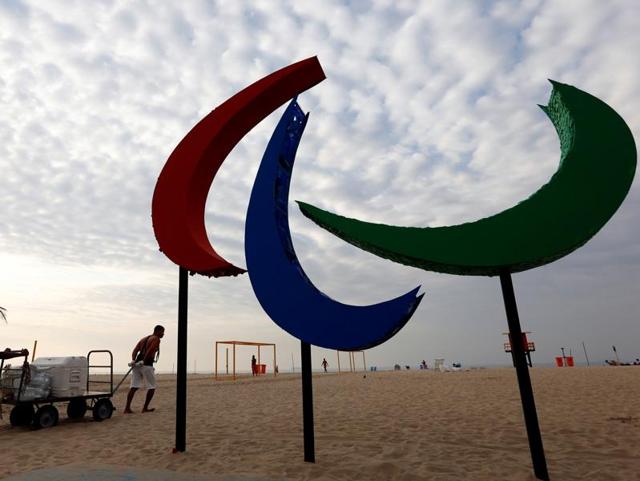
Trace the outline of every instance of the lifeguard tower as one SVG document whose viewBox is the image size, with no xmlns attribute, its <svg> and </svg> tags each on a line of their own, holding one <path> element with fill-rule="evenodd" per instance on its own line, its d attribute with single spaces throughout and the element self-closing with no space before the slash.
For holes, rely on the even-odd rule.
<svg viewBox="0 0 640 481">
<path fill-rule="evenodd" d="M 531 334 L 531 331 L 522 331 L 522 343 L 523 349 L 525 353 L 529 367 L 532 367 L 532 362 L 530 353 L 535 351 L 535 343 L 528 341 L 527 334 Z M 508 337 L 508 342 L 504 342 L 504 351 L 508 353 L 512 353 L 512 341 L 510 333 L 506 332 L 501 333 Z"/>
</svg>

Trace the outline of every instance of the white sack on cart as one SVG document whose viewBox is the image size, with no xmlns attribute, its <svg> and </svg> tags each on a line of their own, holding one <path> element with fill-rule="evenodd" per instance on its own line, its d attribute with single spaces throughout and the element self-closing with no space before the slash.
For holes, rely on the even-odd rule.
<svg viewBox="0 0 640 481">
<path fill-rule="evenodd" d="M 23 389 L 20 399 L 26 401 L 45 398 L 49 397 L 51 390 L 51 384 L 52 380 L 51 375 L 46 372 L 46 370 L 32 364 L 30 367 L 31 377 L 30 381 Z"/>
</svg>

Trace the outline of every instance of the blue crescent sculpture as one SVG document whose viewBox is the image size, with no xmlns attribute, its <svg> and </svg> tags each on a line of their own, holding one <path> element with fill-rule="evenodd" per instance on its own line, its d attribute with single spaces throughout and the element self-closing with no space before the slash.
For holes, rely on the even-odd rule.
<svg viewBox="0 0 640 481">
<path fill-rule="evenodd" d="M 297 149 L 308 118 L 294 99 L 286 109 L 269 142 L 259 168 L 252 190 L 246 219 L 245 236 L 245 252 L 248 272 L 255 294 L 264 310 L 276 324 L 300 340 L 324 348 L 349 351 L 370 348 L 382 343 L 397 333 L 413 315 L 424 294 L 417 295 L 420 286 L 397 298 L 373 305 L 363 306 L 348 305 L 335 301 L 316 288 L 306 275 L 297 258 L 291 239 L 288 220 L 288 200 L 291 175 Z"/>
</svg>

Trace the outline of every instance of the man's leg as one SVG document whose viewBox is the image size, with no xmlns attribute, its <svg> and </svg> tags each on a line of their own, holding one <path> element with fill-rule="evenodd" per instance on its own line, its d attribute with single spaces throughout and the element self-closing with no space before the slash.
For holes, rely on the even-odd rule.
<svg viewBox="0 0 640 481">
<path fill-rule="evenodd" d="M 142 412 L 150 412 L 155 410 L 153 408 L 149 409 L 149 405 L 154 395 L 155 391 L 155 389 L 148 389 L 144 405 Z"/>
<path fill-rule="evenodd" d="M 127 396 L 127 401 L 124 413 L 132 413 L 131 407 L 131 403 L 134 397 L 136 391 L 141 387 L 142 383 L 142 375 L 139 367 L 134 366 L 131 373 L 132 375 L 131 387 Z"/>
<path fill-rule="evenodd" d="M 156 386 L 155 371 L 152 366 L 143 366 L 142 372 L 147 388 L 147 392 L 142 412 L 150 412 L 155 410 L 148 407 L 155 393 Z"/>
<path fill-rule="evenodd" d="M 127 396 L 127 400 L 125 410 L 124 408 L 124 413 L 132 413 L 131 407 L 131 403 L 138 388 L 132 387 L 131 387 Z"/>
</svg>

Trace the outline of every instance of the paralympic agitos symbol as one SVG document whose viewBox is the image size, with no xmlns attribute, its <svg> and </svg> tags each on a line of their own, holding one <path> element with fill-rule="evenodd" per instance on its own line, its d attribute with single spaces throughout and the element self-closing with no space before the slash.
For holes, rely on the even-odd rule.
<svg viewBox="0 0 640 481">
<path fill-rule="evenodd" d="M 305 275 L 296 257 L 290 238 L 287 209 L 289 184 L 296 151 L 307 119 L 295 100 L 297 95 L 324 80 L 325 76 L 317 59 L 312 57 L 274 72 L 246 88 L 216 108 L 192 129 L 171 154 L 158 179 L 152 202 L 153 226 L 160 248 L 172 261 L 194 273 L 210 276 L 236 275 L 245 272 L 219 256 L 209 242 L 204 223 L 205 202 L 215 174 L 226 157 L 242 137 L 270 113 L 289 100 L 294 99 L 284 113 L 268 145 L 255 181 L 247 214 L 245 248 L 248 271 L 254 291 L 262 306 L 276 324 L 303 341 L 326 348 L 353 350 L 375 346 L 391 337 L 408 321 L 422 299 L 416 288 L 400 297 L 371 306 L 348 306 L 335 301 L 320 292 Z M 332 214 L 300 202 L 302 212 L 321 226 L 360 248 L 394 261 L 428 270 L 463 275 L 494 275 L 521 271 L 549 263 L 568 254 L 585 243 L 602 228 L 624 200 L 635 174 L 636 152 L 632 135 L 623 120 L 608 106 L 596 98 L 571 86 L 553 82 L 553 92 L 548 106 L 543 108 L 554 124 L 560 138 L 562 155 L 559 169 L 548 183 L 526 200 L 503 212 L 475 222 L 455 226 L 432 228 L 400 227 L 369 223 Z"/>
<path fill-rule="evenodd" d="M 323 295 L 308 279 L 298 261 L 291 242 L 288 221 L 288 193 L 295 155 L 308 118 L 296 103 L 296 96 L 326 78 L 315 56 L 276 71 L 239 92 L 210 113 L 189 132 L 172 153 L 159 176 L 152 202 L 153 227 L 161 250 L 180 267 L 178 338 L 178 383 L 176 407 L 176 450 L 184 452 L 186 417 L 186 326 L 187 270 L 207 276 L 232 276 L 246 272 L 221 258 L 209 243 L 204 222 L 205 201 L 214 177 L 225 158 L 244 135 L 278 107 L 291 99 L 266 148 L 252 191 L 246 220 L 245 251 L 252 287 L 263 308 L 278 325 L 301 340 L 302 363 L 305 461 L 314 462 L 310 344 L 341 350 L 356 350 L 374 346 L 393 336 L 411 317 L 422 299 L 417 288 L 400 297 L 371 306 L 347 306 Z M 549 479 L 528 370 L 520 342 L 521 328 L 510 274 L 550 263 L 580 247 L 605 225 L 626 197 L 636 170 L 636 148 L 629 128 L 611 108 L 596 98 L 573 87 L 553 82 L 553 94 L 545 110 L 559 133 L 562 154 L 560 166 L 549 182 L 526 200 L 494 216 L 458 226 L 431 228 L 401 227 L 369 223 L 333 214 L 300 202 L 302 212 L 323 227 L 356 246 L 380 256 L 423 269 L 462 275 L 499 275 L 512 345 L 512 356 L 517 375 L 535 476 L 543 481 Z"/>
</svg>

